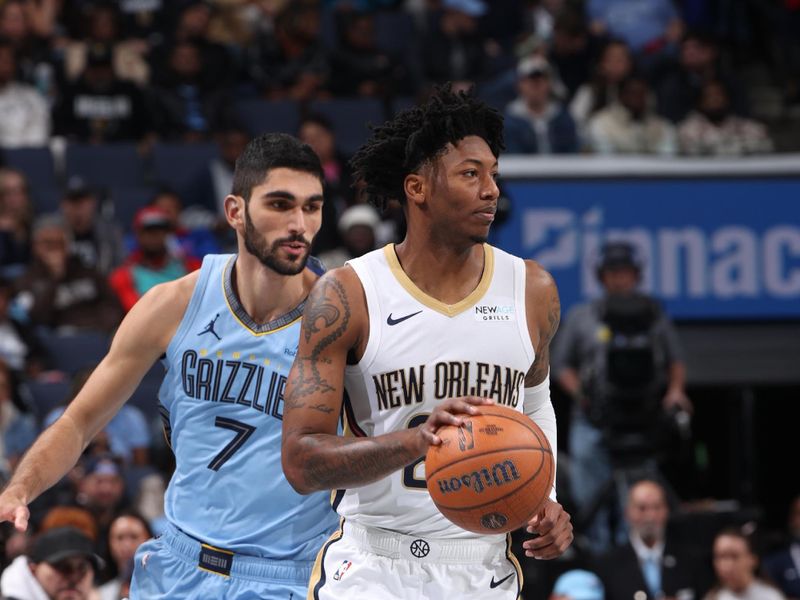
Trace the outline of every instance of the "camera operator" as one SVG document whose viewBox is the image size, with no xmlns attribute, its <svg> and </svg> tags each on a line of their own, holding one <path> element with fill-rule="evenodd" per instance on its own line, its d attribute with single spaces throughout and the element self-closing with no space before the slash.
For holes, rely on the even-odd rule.
<svg viewBox="0 0 800 600">
<path fill-rule="evenodd" d="M 573 398 L 573 414 L 569 431 L 570 485 L 578 516 L 591 517 L 584 530 L 590 550 L 603 553 L 615 542 L 624 542 L 626 536 L 619 504 L 628 492 L 622 487 L 617 493 L 617 503 L 603 496 L 615 482 L 625 487 L 625 479 L 617 476 L 619 468 L 656 470 L 655 456 L 666 417 L 674 424 L 686 426 L 692 406 L 685 392 L 685 368 L 676 332 L 656 300 L 637 291 L 642 269 L 633 245 L 613 240 L 602 247 L 596 275 L 604 289 L 603 297 L 575 307 L 569 312 L 554 343 L 551 366 L 556 379 L 567 394 Z M 612 536 L 611 515 L 616 516 L 616 530 Z"/>
</svg>

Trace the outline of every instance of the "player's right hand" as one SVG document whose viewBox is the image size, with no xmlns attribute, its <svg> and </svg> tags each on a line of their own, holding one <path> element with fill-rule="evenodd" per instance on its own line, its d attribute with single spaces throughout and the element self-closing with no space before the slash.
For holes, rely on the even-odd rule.
<svg viewBox="0 0 800 600">
<path fill-rule="evenodd" d="M 436 434 L 440 427 L 448 425 L 459 427 L 463 422 L 463 415 L 471 416 L 481 414 L 479 406 L 492 405 L 496 402 L 489 398 L 473 396 L 464 396 L 448 399 L 439 404 L 424 423 L 417 428 L 418 435 L 420 442 L 421 454 L 425 454 L 429 446 L 441 444 L 441 438 Z"/>
<path fill-rule="evenodd" d="M 13 523 L 15 527 L 18 531 L 23 532 L 27 530 L 30 513 L 27 504 L 23 498 L 15 492 L 13 488 L 7 488 L 0 496 L 0 522 L 8 521 Z"/>
</svg>

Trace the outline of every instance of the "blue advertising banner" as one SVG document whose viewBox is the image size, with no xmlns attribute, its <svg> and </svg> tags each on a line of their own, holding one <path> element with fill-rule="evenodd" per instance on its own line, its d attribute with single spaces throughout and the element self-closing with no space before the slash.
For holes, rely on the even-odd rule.
<svg viewBox="0 0 800 600">
<path fill-rule="evenodd" d="M 742 179 L 720 178 L 699 179 L 569 180 L 516 180 L 507 182 L 505 188 L 513 203 L 512 218 L 492 234 L 492 243 L 516 255 L 538 260 L 552 273 L 558 285 L 564 310 L 601 292 L 596 276 L 598 250 L 606 239 L 627 240 L 636 247 L 644 266 L 642 289 L 660 299 L 672 317 L 690 319 L 767 319 L 800 318 L 800 178 L 750 178 Z"/>
</svg>

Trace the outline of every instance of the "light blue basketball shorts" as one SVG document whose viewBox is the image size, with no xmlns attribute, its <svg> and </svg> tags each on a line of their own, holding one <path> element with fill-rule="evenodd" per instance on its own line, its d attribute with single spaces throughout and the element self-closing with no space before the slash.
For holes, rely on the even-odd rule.
<svg viewBox="0 0 800 600">
<path fill-rule="evenodd" d="M 307 588 L 313 561 L 278 561 L 233 553 L 204 544 L 188 536 L 170 524 L 164 534 L 141 545 L 135 554 L 135 564 L 129 600 L 205 600 L 214 599 L 237 600 L 304 600 L 307 595 Z"/>
</svg>

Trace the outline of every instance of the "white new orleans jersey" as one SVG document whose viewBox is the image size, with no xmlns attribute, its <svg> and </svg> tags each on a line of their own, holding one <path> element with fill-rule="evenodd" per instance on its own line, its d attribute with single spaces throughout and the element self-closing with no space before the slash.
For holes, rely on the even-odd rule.
<svg viewBox="0 0 800 600">
<path fill-rule="evenodd" d="M 484 244 L 485 265 L 483 274 L 477 288 L 458 304 L 447 305 L 423 293 L 403 272 L 392 244 L 349 262 L 361 281 L 365 293 L 369 316 L 369 340 L 359 364 L 348 366 L 345 377 L 345 405 L 346 433 L 357 436 L 375 436 L 421 424 L 440 402 L 448 398 L 469 395 L 484 396 L 523 412 L 524 378 L 534 359 L 534 352 L 527 327 L 525 305 L 525 264 L 521 259 Z M 361 525 L 426 537 L 457 538 L 485 537 L 465 531 L 444 518 L 432 502 L 425 484 L 424 462 L 421 460 L 374 483 L 336 492 L 333 507 L 345 518 Z"/>
</svg>

